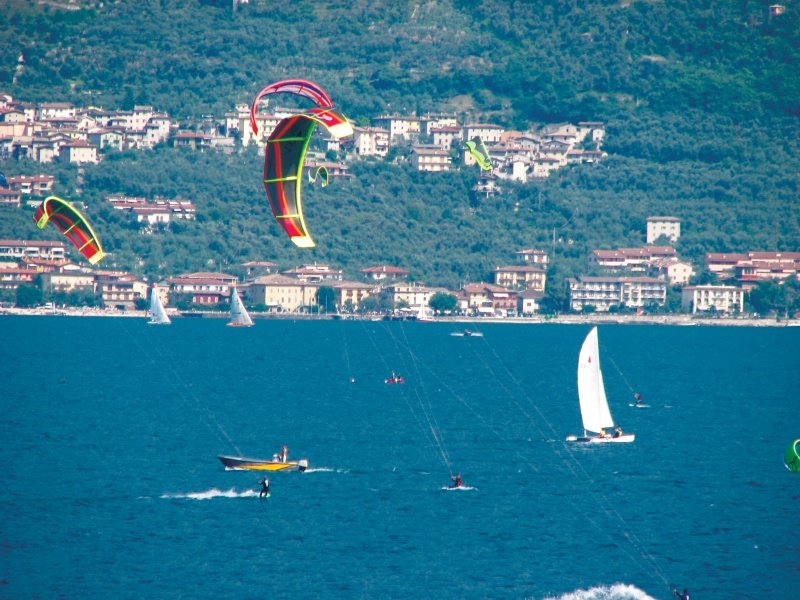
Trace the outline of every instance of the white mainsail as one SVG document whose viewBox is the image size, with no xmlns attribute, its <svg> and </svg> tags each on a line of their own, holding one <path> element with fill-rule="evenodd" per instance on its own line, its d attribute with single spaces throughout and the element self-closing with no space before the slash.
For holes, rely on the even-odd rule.
<svg viewBox="0 0 800 600">
<path fill-rule="evenodd" d="M 235 287 L 232 291 L 231 299 L 230 320 L 228 324 L 230 326 L 252 326 L 253 322 L 239 296 Z"/>
<path fill-rule="evenodd" d="M 607 399 L 600 365 L 598 336 L 597 327 L 593 327 L 587 336 L 580 350 L 577 375 L 579 400 L 584 430 L 596 433 L 606 428 L 610 428 L 614 426 Z"/>
<path fill-rule="evenodd" d="M 151 300 L 149 312 L 149 324 L 170 324 L 171 321 L 166 312 L 155 285 L 151 290 Z"/>
<path fill-rule="evenodd" d="M 419 307 L 416 317 L 416 320 L 422 322 L 433 322 L 434 320 L 433 316 L 427 311 L 424 302 Z"/>
</svg>

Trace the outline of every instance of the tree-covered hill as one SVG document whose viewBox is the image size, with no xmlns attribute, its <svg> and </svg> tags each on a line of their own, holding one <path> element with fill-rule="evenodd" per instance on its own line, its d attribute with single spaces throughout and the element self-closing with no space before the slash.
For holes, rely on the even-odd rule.
<svg viewBox="0 0 800 600">
<path fill-rule="evenodd" d="M 306 187 L 308 221 L 319 246 L 310 252 L 291 247 L 270 216 L 260 183 L 260 158 L 247 150 L 230 155 L 167 150 L 110 155 L 98 166 L 87 166 L 80 187 L 74 167 L 7 161 L 0 170 L 8 174 L 58 173 L 60 194 L 85 202 L 116 264 L 152 275 L 265 259 L 288 265 L 317 260 L 343 266 L 352 277 L 364 266 L 395 262 L 427 282 L 454 285 L 463 280 L 487 279 L 496 265 L 513 263 L 515 250 L 536 245 L 554 252 L 553 278 L 582 271 L 589 250 L 642 244 L 647 215 L 675 215 L 684 221 L 678 251 L 699 264 L 705 251 L 800 250 L 800 134 L 800 4 L 788 1 L 785 14 L 770 18 L 766 1 L 549 1 L 451 0 L 419 2 L 271 2 L 256 0 L 235 6 L 230 0 L 88 1 L 35 3 L 11 0 L 0 6 L 0 90 L 26 101 L 64 101 L 113 109 L 148 103 L 178 119 L 226 113 L 271 81 L 298 76 L 322 83 L 348 116 L 363 124 L 383 112 L 455 111 L 462 121 L 483 121 L 520 129 L 542 122 L 596 120 L 607 123 L 604 162 L 562 169 L 548 179 L 523 185 L 503 183 L 504 194 L 478 202 L 468 194 L 478 173 L 467 169 L 447 174 L 415 173 L 406 166 L 346 159 L 356 178 L 335 181 L 327 188 Z M 198 206 L 198 219 L 149 236 L 102 200 L 112 193 L 189 198 Z M 30 214 L 1 210 L 0 237 L 49 236 L 30 229 Z"/>
<path fill-rule="evenodd" d="M 767 0 L 739 0 L 735 2 L 634 0 L 530 0 L 524 1 L 492 0 L 280 2 L 253 0 L 234 9 L 232 0 L 77 1 L 80 11 L 55 8 L 65 2 L 6 1 L 0 48 L 0 84 L 17 95 L 40 101 L 57 95 L 65 99 L 130 109 L 134 103 L 155 105 L 178 117 L 229 110 L 237 102 L 248 102 L 264 83 L 299 75 L 323 84 L 352 117 L 365 119 L 387 109 L 415 112 L 448 109 L 490 117 L 504 125 L 522 127 L 532 120 L 602 119 L 642 112 L 681 114 L 693 108 L 740 122 L 800 113 L 800 78 L 796 77 L 800 53 L 800 7 L 793 1 L 785 14 L 769 19 Z M 24 68 L 13 83 L 19 54 L 24 55 Z"/>
</svg>

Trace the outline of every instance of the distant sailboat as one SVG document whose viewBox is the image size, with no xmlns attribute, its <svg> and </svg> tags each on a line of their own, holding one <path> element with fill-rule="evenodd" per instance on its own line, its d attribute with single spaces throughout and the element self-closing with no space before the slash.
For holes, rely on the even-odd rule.
<svg viewBox="0 0 800 600">
<path fill-rule="evenodd" d="M 416 320 L 419 322 L 434 322 L 435 320 L 431 314 L 427 311 L 424 303 L 419 305 L 419 309 L 416 316 Z"/>
<path fill-rule="evenodd" d="M 230 320 L 227 325 L 234 327 L 246 327 L 253 326 L 253 322 L 240 298 L 236 289 L 234 288 L 231 295 L 231 299 Z"/>
<path fill-rule="evenodd" d="M 155 285 L 151 288 L 150 308 L 148 312 L 149 318 L 149 324 L 159 324 L 163 325 L 170 324 L 171 321 L 166 312 Z"/>
<path fill-rule="evenodd" d="M 593 327 L 587 336 L 580 350 L 577 375 L 579 401 L 584 431 L 582 436 L 569 435 L 565 441 L 576 442 L 600 443 L 613 442 L 618 443 L 634 441 L 635 434 L 623 434 L 621 429 L 615 426 L 609 408 L 600 365 L 598 336 L 597 327 Z"/>
</svg>

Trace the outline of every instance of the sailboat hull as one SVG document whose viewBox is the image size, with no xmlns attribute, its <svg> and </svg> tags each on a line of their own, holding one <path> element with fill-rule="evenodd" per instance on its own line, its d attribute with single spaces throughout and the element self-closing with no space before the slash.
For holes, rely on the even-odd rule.
<svg viewBox="0 0 800 600">
<path fill-rule="evenodd" d="M 617 437 L 611 436 L 579 436 L 571 435 L 566 438 L 566 442 L 587 443 L 626 443 L 633 442 L 635 438 L 635 434 L 623 434 Z"/>
</svg>

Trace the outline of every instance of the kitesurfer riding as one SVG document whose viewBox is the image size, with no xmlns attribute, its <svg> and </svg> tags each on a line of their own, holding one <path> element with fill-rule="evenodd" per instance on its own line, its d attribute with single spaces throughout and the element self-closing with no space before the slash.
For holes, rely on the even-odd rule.
<svg viewBox="0 0 800 600">
<path fill-rule="evenodd" d="M 460 474 L 456 474 L 451 476 L 452 482 L 453 480 L 453 484 L 451 487 L 455 488 L 459 488 L 462 487 L 462 481 L 461 476 Z"/>
<path fill-rule="evenodd" d="M 688 589 L 684 588 L 682 593 L 680 593 L 673 587 L 672 589 L 674 596 L 680 600 L 690 600 L 689 592 Z"/>
<path fill-rule="evenodd" d="M 270 482 L 266 476 L 260 481 L 261 489 L 259 497 L 264 497 L 269 495 L 269 490 Z"/>
</svg>

